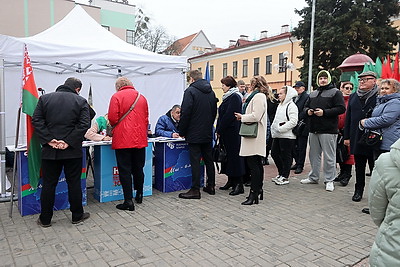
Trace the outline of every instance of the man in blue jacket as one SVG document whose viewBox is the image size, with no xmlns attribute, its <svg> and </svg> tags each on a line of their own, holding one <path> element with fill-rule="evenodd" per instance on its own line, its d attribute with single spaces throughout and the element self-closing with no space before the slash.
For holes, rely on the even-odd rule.
<svg viewBox="0 0 400 267">
<path fill-rule="evenodd" d="M 180 137 L 178 131 L 178 124 L 180 119 L 180 115 L 181 109 L 180 105 L 174 105 L 167 113 L 159 118 L 155 127 L 155 135 L 158 136 L 173 138 L 178 138 Z"/>
</svg>

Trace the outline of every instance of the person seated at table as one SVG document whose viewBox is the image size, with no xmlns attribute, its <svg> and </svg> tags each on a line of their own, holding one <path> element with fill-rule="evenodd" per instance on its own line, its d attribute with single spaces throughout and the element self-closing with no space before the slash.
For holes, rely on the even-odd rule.
<svg viewBox="0 0 400 267">
<path fill-rule="evenodd" d="M 177 129 L 180 118 L 180 115 L 181 109 L 180 105 L 174 105 L 167 113 L 159 118 L 156 125 L 155 130 L 155 134 L 158 138 L 158 136 L 167 137 L 178 138 L 180 137 Z"/>
<path fill-rule="evenodd" d="M 113 138 L 107 135 L 107 126 L 109 123 L 107 114 L 104 115 L 99 117 L 93 122 L 91 126 L 87 131 L 84 137 L 92 141 L 109 141 Z"/>
</svg>

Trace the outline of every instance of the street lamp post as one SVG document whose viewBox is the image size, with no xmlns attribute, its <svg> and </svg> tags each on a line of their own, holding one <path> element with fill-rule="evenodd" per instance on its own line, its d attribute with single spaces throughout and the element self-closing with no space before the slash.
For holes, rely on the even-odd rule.
<svg viewBox="0 0 400 267">
<path fill-rule="evenodd" d="M 288 70 L 291 71 L 295 70 L 295 67 L 293 63 L 289 62 L 288 63 L 289 53 L 290 52 L 286 51 L 282 53 L 283 59 L 283 65 L 276 64 L 274 65 L 274 69 L 279 72 L 283 70 L 284 74 L 284 84 L 286 87 L 287 83 L 287 72 Z"/>
</svg>

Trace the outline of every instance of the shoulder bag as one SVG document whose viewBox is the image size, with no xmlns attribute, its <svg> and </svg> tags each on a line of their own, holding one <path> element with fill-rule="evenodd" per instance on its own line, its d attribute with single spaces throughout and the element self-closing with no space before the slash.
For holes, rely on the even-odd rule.
<svg viewBox="0 0 400 267">
<path fill-rule="evenodd" d="M 242 122 L 240 127 L 239 134 L 240 136 L 245 137 L 251 138 L 255 138 L 257 137 L 258 129 L 258 122 Z"/>
<path fill-rule="evenodd" d="M 139 91 L 137 97 L 135 100 L 128 111 L 122 116 L 114 126 L 112 126 L 109 124 L 107 124 L 106 133 L 106 135 L 112 137 L 114 128 L 132 111 L 133 110 L 141 95 Z"/>
<path fill-rule="evenodd" d="M 306 125 L 306 122 L 305 124 L 304 119 L 301 119 L 300 121 L 299 119 L 296 125 L 292 130 L 293 134 L 296 136 L 300 136 L 304 130 L 304 129 Z M 288 106 L 289 108 L 290 102 L 287 106 L 286 111 L 286 116 L 288 121 L 289 121 L 288 110 Z"/>
</svg>

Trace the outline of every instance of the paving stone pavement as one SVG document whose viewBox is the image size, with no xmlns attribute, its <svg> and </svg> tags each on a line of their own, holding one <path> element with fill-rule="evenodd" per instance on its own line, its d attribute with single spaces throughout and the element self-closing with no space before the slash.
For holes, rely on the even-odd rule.
<svg viewBox="0 0 400 267">
<path fill-rule="evenodd" d="M 217 190 L 216 195 L 212 196 L 203 192 L 201 200 L 186 200 L 178 198 L 178 192 L 164 193 L 154 190 L 152 196 L 145 197 L 143 203 L 137 205 L 134 212 L 119 211 L 114 206 L 120 202 L 99 203 L 92 197 L 93 189 L 88 189 L 88 206 L 84 209 L 91 213 L 91 217 L 83 223 L 71 225 L 69 211 L 55 211 L 52 228 L 41 228 L 36 223 L 37 215 L 21 217 L 15 206 L 12 220 L 8 215 L 9 203 L 0 203 L 0 266 L 197 266 L 368 266 L 368 255 L 377 230 L 369 216 L 360 212 L 367 204 L 366 196 L 359 204 L 351 201 L 354 185 L 354 177 L 347 187 L 336 186 L 334 192 L 326 192 L 322 180 L 319 184 L 301 185 L 299 180 L 306 177 L 309 165 L 302 174 L 292 176 L 288 185 L 278 186 L 271 182 L 271 178 L 276 176 L 276 167 L 272 164 L 265 167 L 264 198 L 259 205 L 245 206 L 240 205 L 246 195 L 229 196 L 227 191 Z M 217 175 L 217 186 L 223 185 L 227 179 L 224 175 Z M 245 188 L 247 194 L 250 188 Z"/>
</svg>

